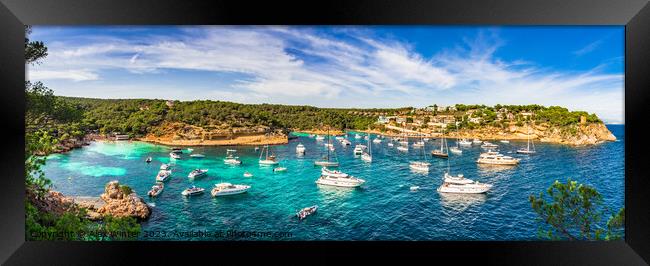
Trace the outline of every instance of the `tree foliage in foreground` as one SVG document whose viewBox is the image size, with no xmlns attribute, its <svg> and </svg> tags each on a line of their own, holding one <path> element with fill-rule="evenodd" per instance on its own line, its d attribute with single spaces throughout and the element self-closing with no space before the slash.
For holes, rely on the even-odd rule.
<svg viewBox="0 0 650 266">
<path fill-rule="evenodd" d="M 540 229 L 540 235 L 550 239 L 587 240 L 610 240 L 622 238 L 624 224 L 624 208 L 609 218 L 605 225 L 602 224 L 602 218 L 608 209 L 603 205 L 603 199 L 601 194 L 594 188 L 569 179 L 566 183 L 562 183 L 556 180 L 547 190 L 545 194 L 540 192 L 539 196 L 530 195 L 529 200 L 533 209 L 544 224 Z"/>
</svg>

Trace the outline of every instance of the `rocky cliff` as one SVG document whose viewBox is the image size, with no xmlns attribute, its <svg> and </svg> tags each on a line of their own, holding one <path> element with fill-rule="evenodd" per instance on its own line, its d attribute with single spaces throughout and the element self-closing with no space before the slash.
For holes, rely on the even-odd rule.
<svg viewBox="0 0 650 266">
<path fill-rule="evenodd" d="M 478 129 L 466 130 L 462 130 L 458 133 L 454 132 L 449 133 L 451 137 L 466 138 L 520 140 L 525 140 L 529 137 L 534 140 L 544 142 L 574 145 L 589 145 L 601 143 L 605 141 L 613 141 L 617 139 L 607 128 L 603 123 L 585 123 L 583 124 L 576 124 L 563 127 L 551 126 L 547 124 L 535 125 L 530 127 L 522 126 L 510 125 L 504 128 L 500 127 L 485 126 Z"/>
</svg>

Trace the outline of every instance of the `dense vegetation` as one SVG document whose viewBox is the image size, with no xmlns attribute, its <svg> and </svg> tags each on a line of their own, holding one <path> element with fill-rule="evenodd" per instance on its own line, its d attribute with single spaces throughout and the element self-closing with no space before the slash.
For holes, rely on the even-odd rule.
<svg viewBox="0 0 650 266">
<path fill-rule="evenodd" d="M 595 114 L 590 114 L 583 111 L 570 111 L 566 108 L 558 106 L 553 106 L 547 107 L 539 105 L 504 105 L 498 104 L 492 107 L 484 105 L 472 105 L 456 104 L 456 111 L 447 111 L 446 113 L 454 115 L 461 122 L 460 127 L 472 129 L 485 125 L 490 125 L 499 127 L 503 127 L 507 126 L 509 122 L 513 122 L 518 126 L 531 123 L 540 124 L 547 124 L 553 126 L 564 128 L 576 125 L 581 122 L 581 117 L 584 116 L 587 123 L 603 123 Z M 512 120 L 498 119 L 498 113 L 502 110 L 506 110 L 500 114 L 503 115 L 509 113 L 515 117 Z M 473 110 L 471 117 L 481 118 L 481 122 L 477 124 L 471 123 L 468 120 L 470 116 L 466 111 Z M 532 116 L 526 116 L 522 113 L 532 113 Z"/>
<path fill-rule="evenodd" d="M 611 240 L 620 239 L 623 233 L 625 217 L 625 211 L 623 207 L 616 213 L 611 214 L 607 221 L 603 226 L 602 221 L 603 216 L 607 214 L 607 209 L 604 205 L 602 196 L 595 188 L 569 180 L 565 183 L 555 181 L 548 189 L 545 194 L 540 192 L 539 196 L 529 195 L 529 200 L 533 209 L 538 215 L 539 219 L 544 225 L 539 229 L 540 236 L 550 239 L 587 240 Z"/>
<path fill-rule="evenodd" d="M 88 220 L 83 209 L 57 214 L 38 209 L 32 203 L 42 201 L 51 186 L 51 182 L 45 175 L 41 169 L 46 161 L 46 157 L 34 155 L 39 154 L 45 155 L 52 151 L 56 144 L 69 138 L 83 136 L 88 125 L 83 119 L 84 110 L 72 102 L 54 96 L 52 91 L 39 82 L 34 83 L 27 81 L 25 87 L 26 106 L 25 115 L 25 178 L 26 197 L 25 202 L 26 240 L 123 240 L 136 238 L 140 231 L 140 227 L 134 218 L 128 217 L 124 218 L 106 217 L 101 222 L 96 222 Z M 27 64 L 36 64 L 47 55 L 47 47 L 41 42 L 31 41 L 26 37 L 25 42 L 25 59 Z M 25 30 L 26 36 L 31 32 L 30 27 L 26 25 Z"/>
<path fill-rule="evenodd" d="M 135 135 L 142 135 L 150 132 L 163 121 L 184 123 L 205 128 L 214 127 L 221 128 L 265 126 L 277 129 L 285 128 L 306 130 L 329 126 L 333 129 L 367 129 L 372 127 L 380 113 L 394 113 L 400 109 L 331 109 L 308 106 L 298 106 L 267 104 L 243 104 L 221 101 L 203 101 L 173 102 L 173 106 L 169 107 L 164 100 L 128 99 L 98 99 L 59 97 L 60 100 L 83 110 L 82 124 L 85 128 L 103 133 L 120 132 Z"/>
</svg>

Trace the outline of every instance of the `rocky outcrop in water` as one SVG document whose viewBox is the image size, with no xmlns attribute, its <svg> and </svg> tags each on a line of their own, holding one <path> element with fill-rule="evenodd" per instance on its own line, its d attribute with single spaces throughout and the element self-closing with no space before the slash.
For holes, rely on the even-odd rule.
<svg viewBox="0 0 650 266">
<path fill-rule="evenodd" d="M 151 213 L 149 206 L 145 203 L 143 199 L 138 196 L 135 192 L 131 192 L 130 189 L 120 186 L 119 181 L 112 181 L 106 184 L 104 193 L 99 196 L 105 203 L 104 205 L 97 209 L 97 213 L 104 215 L 111 215 L 115 217 L 126 217 L 128 216 L 140 219 L 147 219 Z"/>
</svg>

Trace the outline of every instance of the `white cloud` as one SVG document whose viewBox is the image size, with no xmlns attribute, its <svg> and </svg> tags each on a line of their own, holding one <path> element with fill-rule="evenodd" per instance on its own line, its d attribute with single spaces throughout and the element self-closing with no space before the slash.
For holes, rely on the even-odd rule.
<svg viewBox="0 0 650 266">
<path fill-rule="evenodd" d="M 494 104 L 498 103 L 558 105 L 594 112 L 611 121 L 622 120 L 623 74 L 602 74 L 598 65 L 590 71 L 582 72 L 553 71 L 522 60 L 504 61 L 494 56 L 497 49 L 507 49 L 505 41 L 499 39 L 498 31 L 482 31 L 473 38 L 465 38 L 462 46 L 440 52 L 430 58 L 425 58 L 405 43 L 394 40 L 377 38 L 360 31 L 343 31 L 348 38 L 337 38 L 302 27 L 198 27 L 184 29 L 184 33 L 176 36 L 147 36 L 140 38 L 102 37 L 101 41 L 82 44 L 60 42 L 49 44 L 50 55 L 43 63 L 31 69 L 30 78 L 37 80 L 69 80 L 78 82 L 98 80 L 105 70 L 125 70 L 135 75 L 143 73 L 160 73 L 162 78 L 166 69 L 197 70 L 244 75 L 230 84 L 230 88 L 212 88 L 198 80 L 187 87 L 202 87 L 202 93 L 183 93 L 185 88 L 167 88 L 149 91 L 141 97 L 191 99 L 206 98 L 254 103 L 305 104 L 332 107 L 378 107 L 423 106 L 434 104 L 473 103 Z M 108 97 L 126 97 L 134 94 L 127 89 Z M 594 44 L 575 52 L 584 54 L 600 44 Z M 85 93 L 97 93 L 98 90 L 85 90 Z M 76 95 L 90 97 L 94 95 Z"/>
</svg>

